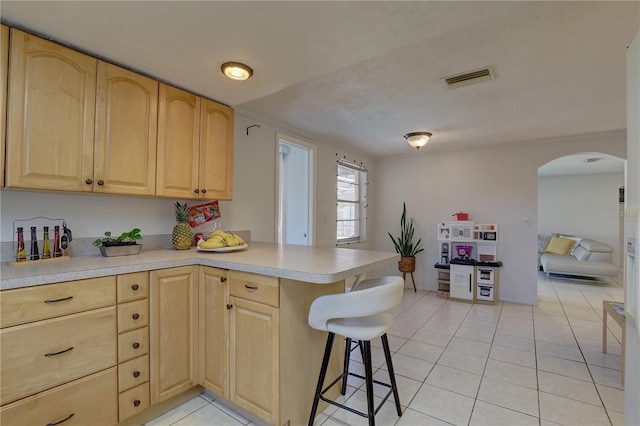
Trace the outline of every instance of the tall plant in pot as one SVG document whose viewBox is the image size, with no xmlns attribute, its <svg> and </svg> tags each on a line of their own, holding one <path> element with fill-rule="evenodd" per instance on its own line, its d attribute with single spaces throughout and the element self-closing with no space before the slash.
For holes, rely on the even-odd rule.
<svg viewBox="0 0 640 426">
<path fill-rule="evenodd" d="M 415 293 L 416 289 L 413 273 L 415 270 L 415 255 L 423 251 L 422 242 L 421 237 L 414 245 L 413 240 L 415 230 L 412 217 L 407 222 L 406 207 L 406 203 L 403 203 L 403 211 L 400 222 L 401 230 L 399 237 L 394 237 L 390 232 L 388 233 L 395 247 L 396 252 L 401 255 L 401 259 L 398 264 L 398 268 L 403 274 L 403 279 L 407 278 L 405 273 L 410 272 Z"/>
</svg>

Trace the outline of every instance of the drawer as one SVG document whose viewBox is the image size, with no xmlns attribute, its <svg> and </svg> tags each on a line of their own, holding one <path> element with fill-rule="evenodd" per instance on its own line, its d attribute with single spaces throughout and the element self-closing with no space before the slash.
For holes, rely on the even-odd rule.
<svg viewBox="0 0 640 426">
<path fill-rule="evenodd" d="M 0 410 L 0 425 L 25 426 L 57 424 L 68 426 L 107 425 L 116 424 L 118 420 L 117 381 L 116 368 L 111 368 L 52 389 L 4 406 Z"/>
<path fill-rule="evenodd" d="M 142 327 L 147 326 L 149 322 L 148 311 L 148 299 L 144 299 L 140 300 L 119 304 L 117 309 L 118 311 L 118 332 L 120 333 Z"/>
<path fill-rule="evenodd" d="M 119 393 L 148 381 L 149 381 L 149 355 L 145 355 L 140 357 L 127 361 L 118 365 L 118 383 Z"/>
<path fill-rule="evenodd" d="M 0 323 L 2 328 L 55 317 L 89 310 L 115 304 L 116 299 L 115 288 L 115 276 L 110 276 L 83 280 L 52 284 L 19 289 L 2 291 L 0 298 Z"/>
<path fill-rule="evenodd" d="M 0 371 L 0 398 L 4 404 L 115 365 L 116 361 L 116 310 L 115 306 L 4 329 L 0 331 L 0 363 L 2 367 Z"/>
<path fill-rule="evenodd" d="M 279 307 L 279 278 L 236 271 L 229 271 L 229 287 L 230 295 L 257 302 L 267 304 L 274 307 Z"/>
<path fill-rule="evenodd" d="M 149 278 L 148 271 L 121 275 L 117 275 L 117 301 L 120 303 L 149 297 L 148 296 L 149 290 Z"/>
<path fill-rule="evenodd" d="M 123 333 L 118 336 L 118 362 L 120 363 L 149 353 L 149 338 L 148 327 L 142 328 Z"/>
<path fill-rule="evenodd" d="M 128 390 L 119 394 L 119 420 L 120 422 L 137 414 L 143 411 L 149 407 L 149 382 L 143 384 Z"/>
</svg>

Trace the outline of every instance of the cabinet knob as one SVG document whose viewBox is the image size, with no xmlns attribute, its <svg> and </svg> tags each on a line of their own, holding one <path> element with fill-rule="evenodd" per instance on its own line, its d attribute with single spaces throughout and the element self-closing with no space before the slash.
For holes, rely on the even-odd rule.
<svg viewBox="0 0 640 426">
<path fill-rule="evenodd" d="M 233 305 L 231 304 L 227 304 L 226 307 L 228 310 L 232 309 Z"/>
<path fill-rule="evenodd" d="M 133 377 L 136 378 L 138 378 L 140 376 L 140 372 L 138 371 L 134 371 L 133 373 Z"/>
<path fill-rule="evenodd" d="M 102 180 L 98 180 L 98 182 L 97 182 L 99 186 L 100 186 L 104 185 L 104 181 Z"/>
<path fill-rule="evenodd" d="M 85 183 L 89 185 L 93 183 L 93 180 L 89 178 L 85 180 Z"/>
<path fill-rule="evenodd" d="M 141 401 L 136 399 L 136 400 L 133 401 L 133 405 L 136 407 L 140 406 L 141 402 Z"/>
<path fill-rule="evenodd" d="M 141 316 L 137 313 L 135 313 L 132 315 L 132 319 L 134 320 L 138 320 L 140 317 Z"/>
<path fill-rule="evenodd" d="M 140 343 L 136 342 L 132 344 L 133 349 L 138 349 L 140 347 Z"/>
<path fill-rule="evenodd" d="M 203 194 L 207 192 L 207 190 L 206 189 L 202 189 L 201 191 Z"/>
<path fill-rule="evenodd" d="M 133 284 L 131 287 L 131 288 L 133 291 L 137 291 L 139 289 L 139 285 L 137 284 Z"/>
<path fill-rule="evenodd" d="M 194 188 L 194 193 L 197 193 L 195 194 L 199 193 L 199 189 L 197 187 L 195 190 Z"/>
<path fill-rule="evenodd" d="M 227 280 L 227 278 L 225 277 L 220 277 L 220 281 L 221 283 L 225 283 Z"/>
</svg>

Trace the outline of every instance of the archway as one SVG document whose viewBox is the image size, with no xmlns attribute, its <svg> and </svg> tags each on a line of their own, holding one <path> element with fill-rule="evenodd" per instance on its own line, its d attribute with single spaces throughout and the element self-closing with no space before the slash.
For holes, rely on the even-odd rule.
<svg viewBox="0 0 640 426">
<path fill-rule="evenodd" d="M 583 152 L 556 158 L 538 168 L 538 253 L 540 254 L 549 235 L 558 234 L 593 239 L 609 245 L 613 248 L 612 259 L 614 265 L 622 272 L 623 268 L 623 223 L 620 213 L 624 211 L 624 206 L 620 204 L 620 190 L 624 185 L 626 159 L 598 152 Z M 618 273 L 621 282 L 622 273 Z"/>
</svg>

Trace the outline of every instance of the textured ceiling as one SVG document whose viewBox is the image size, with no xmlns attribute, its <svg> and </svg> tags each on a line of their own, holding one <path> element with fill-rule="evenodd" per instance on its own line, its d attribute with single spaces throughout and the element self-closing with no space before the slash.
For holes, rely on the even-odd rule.
<svg viewBox="0 0 640 426">
<path fill-rule="evenodd" d="M 4 1 L 0 3 L 2 22 L 33 31 L 232 106 L 246 114 L 298 129 L 300 134 L 379 157 L 414 153 L 401 136 L 410 131 L 432 131 L 432 141 L 418 153 L 447 149 L 457 149 L 625 129 L 625 46 L 640 29 L 640 2 L 354 2 L 170 2 L 64 2 Z M 440 78 L 490 65 L 495 68 L 496 80 L 448 90 Z M 219 71 L 220 64 L 229 60 L 245 62 L 256 70 L 253 78 L 243 83 L 226 80 Z"/>
</svg>

